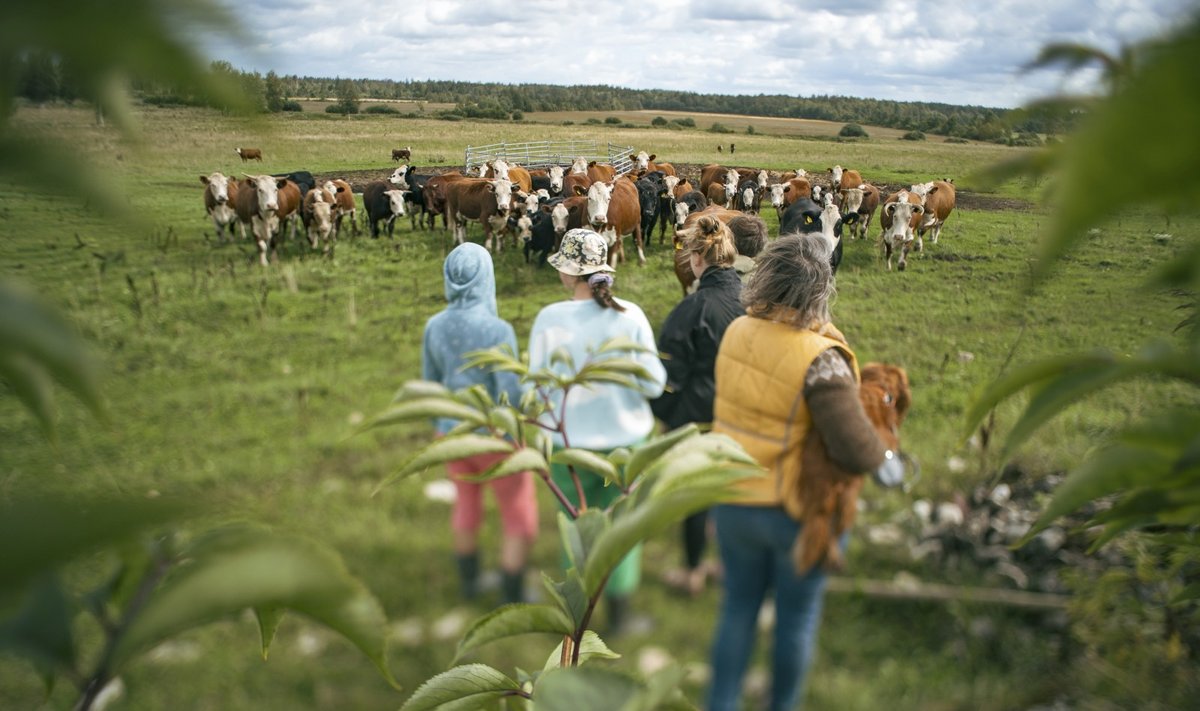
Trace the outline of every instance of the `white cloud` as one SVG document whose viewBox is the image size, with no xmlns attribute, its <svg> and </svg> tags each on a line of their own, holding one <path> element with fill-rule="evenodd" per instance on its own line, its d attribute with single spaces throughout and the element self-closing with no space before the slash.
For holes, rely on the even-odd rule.
<svg viewBox="0 0 1200 711">
<path fill-rule="evenodd" d="M 227 41 L 198 36 L 214 59 L 226 59 L 245 69 L 314 76 L 610 85 L 726 94 L 839 94 L 873 98 L 1012 107 L 1061 87 L 1094 81 L 1094 73 L 1081 72 L 1067 79 L 1051 70 L 1022 74 L 1018 71 L 1049 41 L 1085 42 L 1107 50 L 1163 32 L 1182 17 L 1188 0 L 997 0 L 951 4 L 896 0 L 885 4 L 863 0 L 786 0 L 757 4 L 715 0 L 614 0 L 584 3 L 577 0 L 413 0 L 398 4 L 346 0 L 334 6 L 265 0 L 224 0 L 251 38 L 250 46 L 234 47 Z"/>
</svg>

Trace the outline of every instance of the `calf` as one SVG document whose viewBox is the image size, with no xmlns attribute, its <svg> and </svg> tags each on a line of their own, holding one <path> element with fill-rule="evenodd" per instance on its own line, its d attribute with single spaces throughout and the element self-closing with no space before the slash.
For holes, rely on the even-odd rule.
<svg viewBox="0 0 1200 711">
<path fill-rule="evenodd" d="M 349 217 L 354 236 L 359 235 L 359 229 L 357 221 L 357 210 L 351 187 L 347 182 L 341 179 L 334 179 L 325 183 L 322 188 L 333 196 L 332 218 L 333 222 L 333 236 L 335 240 L 340 236 L 341 225 L 344 218 Z"/>
<path fill-rule="evenodd" d="M 454 239 L 456 244 L 465 243 L 468 221 L 479 221 L 483 229 L 485 247 L 497 252 L 502 246 L 498 238 L 493 245 L 493 232 L 504 228 L 512 203 L 512 183 L 506 178 L 497 177 L 493 179 L 465 179 L 449 183 L 446 187 L 446 212 L 454 224 Z"/>
<path fill-rule="evenodd" d="M 392 149 L 392 161 L 411 160 L 411 146 L 407 146 L 402 149 Z"/>
<path fill-rule="evenodd" d="M 624 262 L 623 235 L 633 232 L 638 253 L 639 264 L 644 265 L 646 261 L 643 248 L 643 237 L 640 216 L 638 192 L 633 181 L 622 178 L 607 182 L 603 181 L 593 182 L 588 192 L 587 214 L 590 227 L 604 236 L 609 245 L 609 264 L 614 267 L 618 259 Z"/>
<path fill-rule="evenodd" d="M 917 232 L 918 250 L 922 249 L 922 238 L 927 231 L 931 231 L 931 242 L 937 244 L 942 226 L 956 205 L 956 191 L 952 181 L 934 181 L 923 200 L 924 213 Z"/>
<path fill-rule="evenodd" d="M 882 228 L 881 237 L 885 250 L 888 271 L 892 268 L 891 260 L 893 251 L 899 251 L 898 268 L 901 272 L 906 269 L 906 256 L 914 238 L 914 231 L 920 223 L 924 209 L 919 196 L 904 190 L 891 194 L 885 201 L 881 214 L 880 223 Z"/>
<path fill-rule="evenodd" d="M 215 172 L 207 176 L 200 176 L 200 181 L 205 185 L 203 198 L 206 212 L 213 222 L 217 238 L 223 243 L 227 229 L 231 240 L 234 233 L 234 224 L 237 220 L 237 214 L 235 209 L 236 199 L 237 181 L 231 179 L 220 172 Z M 245 236 L 244 225 L 242 229 L 243 239 Z"/>
<path fill-rule="evenodd" d="M 235 152 L 240 156 L 243 163 L 252 160 L 256 160 L 261 163 L 263 159 L 261 149 L 257 148 L 235 148 Z"/>
<path fill-rule="evenodd" d="M 394 226 L 396 217 L 405 216 L 405 191 L 397 188 L 384 181 L 373 181 L 366 186 L 363 193 L 363 206 L 367 217 L 371 238 L 379 238 L 379 221 L 385 221 L 389 238 L 394 235 Z"/>
<path fill-rule="evenodd" d="M 310 190 L 304 198 L 301 211 L 301 217 L 306 230 L 307 238 L 312 249 L 317 249 L 319 244 L 324 244 L 324 254 L 329 254 L 331 250 L 331 239 L 333 227 L 333 211 L 335 203 L 334 194 L 324 187 Z"/>
<path fill-rule="evenodd" d="M 842 201 L 841 206 L 844 221 L 850 226 L 850 234 L 852 238 L 862 238 L 866 236 L 873 215 L 879 204 L 880 196 L 879 188 L 865 183 L 858 187 L 841 190 Z"/>
</svg>

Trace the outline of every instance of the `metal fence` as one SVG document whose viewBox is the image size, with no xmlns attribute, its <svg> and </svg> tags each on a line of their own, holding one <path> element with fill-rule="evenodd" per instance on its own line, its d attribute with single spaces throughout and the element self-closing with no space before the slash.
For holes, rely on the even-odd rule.
<svg viewBox="0 0 1200 711">
<path fill-rule="evenodd" d="M 578 157 L 613 165 L 618 175 L 624 175 L 634 168 L 632 156 L 634 149 L 628 146 L 619 146 L 609 143 L 604 147 L 594 141 L 537 141 L 511 143 L 505 142 L 483 146 L 466 146 L 464 161 L 464 173 L 495 159 L 502 159 L 529 169 L 546 169 L 553 165 L 568 166 Z"/>
</svg>

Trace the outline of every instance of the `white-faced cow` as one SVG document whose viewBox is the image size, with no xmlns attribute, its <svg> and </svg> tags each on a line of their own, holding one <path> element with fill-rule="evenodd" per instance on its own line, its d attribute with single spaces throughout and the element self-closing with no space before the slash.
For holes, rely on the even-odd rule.
<svg viewBox="0 0 1200 711">
<path fill-rule="evenodd" d="M 568 174 L 582 174 L 586 175 L 588 171 L 588 160 L 584 157 L 581 156 L 574 159 L 571 164 L 569 169 Z"/>
<path fill-rule="evenodd" d="M 279 218 L 277 212 L 280 203 L 279 192 L 289 181 L 266 175 L 252 176 L 247 174 L 244 180 L 239 183 L 237 190 L 238 198 L 235 206 L 240 222 L 250 225 L 252 235 L 258 248 L 260 263 L 264 266 L 268 265 L 270 256 L 274 253 L 276 245 L 274 238 L 279 224 Z"/>
<path fill-rule="evenodd" d="M 465 243 L 468 221 L 479 221 L 483 229 L 485 247 L 497 252 L 502 246 L 498 237 L 493 244 L 493 233 L 504 229 L 512 203 L 512 184 L 508 179 L 499 177 L 492 179 L 465 179 L 446 184 L 446 213 L 453 222 L 455 244 Z"/>
<path fill-rule="evenodd" d="M 234 233 L 234 224 L 237 220 L 237 214 L 235 208 L 236 201 L 237 181 L 230 178 L 219 172 L 215 172 L 207 176 L 200 176 L 200 181 L 205 185 L 204 194 L 204 203 L 206 211 L 213 222 L 217 238 L 223 243 L 227 229 L 231 240 Z M 245 227 L 242 225 L 242 237 L 245 238 Z"/>
<path fill-rule="evenodd" d="M 380 229 L 379 222 L 384 220 L 389 238 L 394 235 L 395 218 L 406 215 L 405 196 L 405 190 L 397 188 L 385 181 L 375 181 L 370 183 L 364 188 L 363 197 L 363 206 L 367 217 L 371 238 L 378 238 Z"/>
<path fill-rule="evenodd" d="M 881 239 L 884 245 L 888 270 L 892 268 L 891 258 L 893 251 L 899 251 L 898 269 L 902 271 L 906 269 L 906 259 L 909 248 L 914 239 L 914 231 L 919 225 L 924 209 L 918 196 L 904 189 L 891 195 L 885 200 L 881 213 L 880 223 L 882 228 Z"/>
<path fill-rule="evenodd" d="M 323 245 L 325 255 L 330 253 L 333 234 L 333 212 L 335 204 L 335 196 L 327 187 L 323 186 L 308 191 L 304 198 L 301 212 L 301 216 L 310 246 L 314 250 Z M 332 184 L 331 180 L 326 185 Z"/>
<path fill-rule="evenodd" d="M 350 220 L 351 227 L 355 236 L 360 232 L 357 222 L 357 210 L 351 187 L 344 179 L 333 179 L 325 182 L 321 187 L 333 197 L 333 204 L 331 214 L 333 225 L 333 236 L 335 240 L 339 237 L 343 220 L 348 216 Z"/>
<path fill-rule="evenodd" d="M 263 158 L 261 149 L 257 148 L 248 148 L 241 147 L 235 148 L 235 152 L 240 156 L 243 163 L 252 160 L 256 160 L 262 162 Z"/>
<path fill-rule="evenodd" d="M 609 245 L 609 265 L 614 266 L 618 260 L 624 261 L 623 235 L 633 232 L 638 253 L 639 264 L 645 264 L 638 192 L 633 181 L 625 178 L 618 178 L 610 182 L 598 181 L 593 183 L 588 192 L 587 218 L 591 228 L 601 234 Z"/>
<path fill-rule="evenodd" d="M 878 187 L 865 183 L 859 187 L 845 189 L 841 191 L 842 200 L 841 207 L 844 222 L 850 226 L 850 234 L 852 238 L 861 238 L 865 237 L 870 225 L 873 215 L 879 204 L 880 194 Z"/>
</svg>

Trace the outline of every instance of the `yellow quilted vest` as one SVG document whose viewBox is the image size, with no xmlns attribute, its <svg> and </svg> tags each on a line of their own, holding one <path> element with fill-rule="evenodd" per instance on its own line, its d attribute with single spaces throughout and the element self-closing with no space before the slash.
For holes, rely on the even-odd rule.
<svg viewBox="0 0 1200 711">
<path fill-rule="evenodd" d="M 803 396 L 805 375 L 815 358 L 827 348 L 836 347 L 845 353 L 857 378 L 857 361 L 838 330 L 830 324 L 823 326 L 819 332 L 761 318 L 742 316 L 735 320 L 724 334 L 715 367 L 716 390 L 713 431 L 723 433 L 738 441 L 767 471 L 766 477 L 750 477 L 739 484 L 744 497 L 732 503 L 765 506 L 783 506 L 793 518 L 800 519 L 801 503 L 798 495 L 802 448 L 813 423 Z"/>
</svg>

